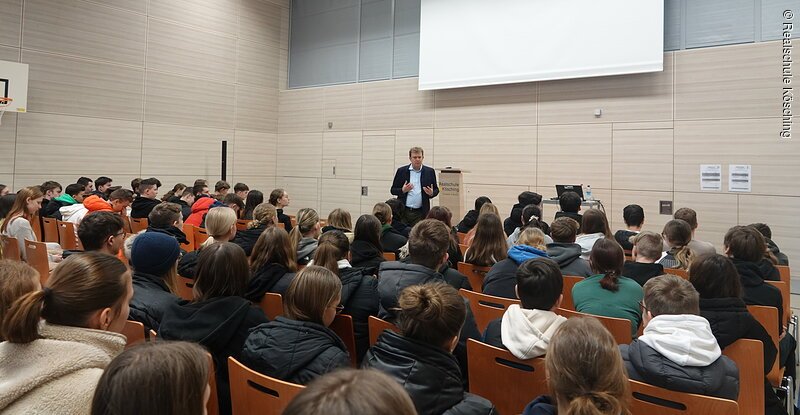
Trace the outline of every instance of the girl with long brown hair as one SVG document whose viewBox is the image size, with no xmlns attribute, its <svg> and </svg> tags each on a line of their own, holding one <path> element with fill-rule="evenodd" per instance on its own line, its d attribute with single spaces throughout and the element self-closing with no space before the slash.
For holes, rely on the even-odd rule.
<svg viewBox="0 0 800 415">
<path fill-rule="evenodd" d="M 268 292 L 277 293 L 283 295 L 297 272 L 296 251 L 286 231 L 277 227 L 269 227 L 260 234 L 249 259 L 249 266 L 251 277 L 248 290 L 244 297 L 254 302 L 260 302 L 264 294 Z"/>
<path fill-rule="evenodd" d="M 507 258 L 508 247 L 506 242 L 506 238 L 500 217 L 491 213 L 484 213 L 479 216 L 475 229 L 475 237 L 464 255 L 464 262 L 480 266 L 491 266 L 498 262 Z M 490 204 L 486 203 L 483 208 Z"/>
<path fill-rule="evenodd" d="M 44 196 L 39 186 L 32 186 L 21 189 L 17 194 L 15 201 L 0 227 L 0 234 L 11 237 L 16 238 L 18 242 L 20 253 L 24 261 L 26 259 L 25 244 L 25 240 L 37 241 L 36 236 L 32 229 L 31 222 L 41 209 L 41 204 Z"/>
</svg>

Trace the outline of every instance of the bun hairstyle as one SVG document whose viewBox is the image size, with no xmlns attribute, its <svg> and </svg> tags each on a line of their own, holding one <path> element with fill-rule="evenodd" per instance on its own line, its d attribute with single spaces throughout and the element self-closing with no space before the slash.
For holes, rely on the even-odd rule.
<svg viewBox="0 0 800 415">
<path fill-rule="evenodd" d="M 297 274 L 288 287 L 284 299 L 284 310 L 287 317 L 294 320 L 312 322 L 324 325 L 323 318 L 325 310 L 341 293 L 342 285 L 338 276 L 326 268 L 314 265 L 306 267 Z"/>
<path fill-rule="evenodd" d="M 237 216 L 234 210 L 228 207 L 216 207 L 210 209 L 206 215 L 205 222 L 206 230 L 209 237 L 201 246 L 201 249 L 216 242 L 223 237 L 227 236 L 235 225 L 237 220 Z"/>
<path fill-rule="evenodd" d="M 666 223 L 662 233 L 664 238 L 671 247 L 670 251 L 675 253 L 673 255 L 678 262 L 680 268 L 687 270 L 692 260 L 692 253 L 688 246 L 692 238 L 692 228 L 689 223 L 681 219 L 673 219 Z"/>
<path fill-rule="evenodd" d="M 247 227 L 250 229 L 256 228 L 263 225 L 268 227 L 274 225 L 274 221 L 277 216 L 277 209 L 272 205 L 268 203 L 260 203 L 252 210 L 252 221 L 248 223 Z M 251 191 L 248 195 L 249 199 L 249 194 L 258 191 Z"/>
<path fill-rule="evenodd" d="M 436 282 L 420 285 L 412 285 L 403 290 L 398 300 L 398 325 L 403 336 L 437 347 L 447 347 L 448 343 L 459 334 L 466 318 L 466 305 L 454 287 L 442 282 Z"/>
<path fill-rule="evenodd" d="M 312 232 L 319 223 L 320 219 L 318 214 L 314 209 L 308 208 L 303 208 L 298 211 L 296 216 L 297 224 L 292 229 L 290 235 L 292 245 L 296 248 L 303 236 L 305 236 Z"/>
<path fill-rule="evenodd" d="M 605 274 L 600 281 L 601 288 L 614 292 L 619 290 L 618 282 L 621 275 L 624 263 L 624 253 L 620 245 L 613 239 L 603 238 L 597 240 L 592 249 L 590 256 L 590 262 L 594 272 Z"/>
<path fill-rule="evenodd" d="M 206 351 L 199 345 L 187 342 L 170 342 L 159 341 L 145 343 L 126 350 L 112 360 L 99 380 L 92 403 L 91 415 L 173 414 L 200 414 L 204 412 L 204 396 L 208 381 L 210 369 Z"/>
<path fill-rule="evenodd" d="M 548 375 L 548 387 L 556 402 L 560 415 L 610 415 L 631 414 L 628 408 L 629 391 L 628 380 L 618 348 L 611 334 L 594 317 L 579 317 L 569 319 L 560 326 L 552 338 L 545 356 L 545 362 Z M 586 364 L 587 356 L 591 356 L 592 364 Z"/>
<path fill-rule="evenodd" d="M 39 338 L 38 326 L 41 318 L 52 324 L 76 327 L 86 327 L 90 314 L 105 308 L 112 308 L 116 313 L 121 311 L 130 280 L 130 275 L 126 266 L 117 257 L 97 252 L 85 252 L 71 255 L 56 267 L 43 289 L 27 293 L 15 301 L 4 317 L 0 329 L 0 336 L 12 343 L 29 343 Z"/>
</svg>

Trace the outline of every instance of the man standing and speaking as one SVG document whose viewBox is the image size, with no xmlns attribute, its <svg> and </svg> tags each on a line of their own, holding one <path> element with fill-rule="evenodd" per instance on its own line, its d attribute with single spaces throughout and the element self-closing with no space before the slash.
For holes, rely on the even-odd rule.
<svg viewBox="0 0 800 415">
<path fill-rule="evenodd" d="M 430 199 L 435 197 L 439 194 L 439 190 L 434 169 L 423 165 L 424 153 L 421 147 L 412 147 L 409 151 L 410 164 L 398 168 L 395 174 L 391 188 L 391 194 L 396 196 L 405 206 L 405 222 L 412 226 L 426 217 L 430 208 Z"/>
</svg>

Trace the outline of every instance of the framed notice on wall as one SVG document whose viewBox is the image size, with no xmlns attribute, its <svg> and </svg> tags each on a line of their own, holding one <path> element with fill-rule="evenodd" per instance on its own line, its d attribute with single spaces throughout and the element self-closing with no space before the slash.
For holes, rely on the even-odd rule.
<svg viewBox="0 0 800 415">
<path fill-rule="evenodd" d="M 702 164 L 700 167 L 700 191 L 719 191 L 722 189 L 721 178 L 721 165 Z"/>
<path fill-rule="evenodd" d="M 752 192 L 752 165 L 735 165 L 731 164 L 729 167 L 729 192 Z"/>
</svg>

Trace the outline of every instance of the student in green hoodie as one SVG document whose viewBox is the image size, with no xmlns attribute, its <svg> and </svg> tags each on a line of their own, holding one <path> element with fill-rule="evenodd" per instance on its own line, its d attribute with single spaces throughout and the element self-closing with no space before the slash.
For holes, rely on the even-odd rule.
<svg viewBox="0 0 800 415">
<path fill-rule="evenodd" d="M 59 196 L 54 198 L 48 203 L 46 207 L 43 207 L 41 214 L 44 217 L 55 218 L 61 220 L 62 218 L 60 208 L 77 204 L 82 204 L 84 197 L 83 192 L 85 188 L 81 185 L 76 183 L 68 185 L 63 193 Z"/>
</svg>

